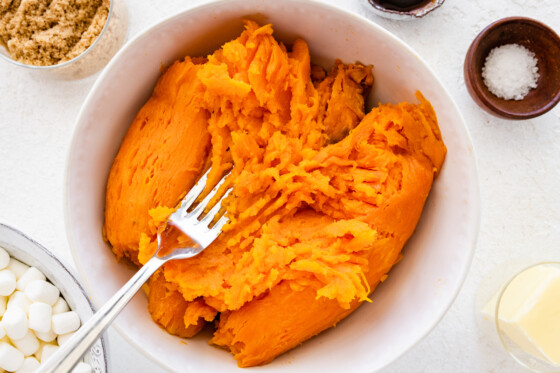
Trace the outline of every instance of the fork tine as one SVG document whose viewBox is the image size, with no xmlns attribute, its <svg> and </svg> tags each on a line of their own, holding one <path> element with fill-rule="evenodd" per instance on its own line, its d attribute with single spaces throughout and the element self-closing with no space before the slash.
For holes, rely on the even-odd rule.
<svg viewBox="0 0 560 373">
<path fill-rule="evenodd" d="M 217 184 L 208 194 L 191 212 L 186 214 L 187 216 L 197 218 L 203 213 L 206 208 L 208 204 L 217 193 L 221 186 L 225 181 L 229 173 L 225 175 L 224 175 L 220 181 Z M 220 202 L 221 204 L 221 199 Z"/>
<path fill-rule="evenodd" d="M 175 211 L 183 216 L 196 200 L 205 187 L 210 169 L 208 169 L 195 185 L 191 189 L 183 199 L 180 206 L 180 207 Z"/>
<path fill-rule="evenodd" d="M 229 218 L 224 215 L 225 216 L 222 216 L 210 230 L 212 232 L 216 235 L 216 237 L 220 234 L 222 229 L 224 225 L 228 223 L 229 219 Z"/>
<path fill-rule="evenodd" d="M 192 236 L 197 242 L 205 247 L 209 246 L 221 233 L 223 227 L 229 220 L 224 214 L 212 228 L 208 228 L 207 226 L 202 226 L 198 225 L 199 229 L 197 230 L 196 234 Z M 192 229 L 192 222 L 190 225 Z"/>
<path fill-rule="evenodd" d="M 211 223 L 212 221 L 220 211 L 222 206 L 221 206 L 223 201 L 228 197 L 232 190 L 232 188 L 229 188 L 220 199 L 204 217 L 200 220 L 200 224 L 207 225 Z"/>
</svg>

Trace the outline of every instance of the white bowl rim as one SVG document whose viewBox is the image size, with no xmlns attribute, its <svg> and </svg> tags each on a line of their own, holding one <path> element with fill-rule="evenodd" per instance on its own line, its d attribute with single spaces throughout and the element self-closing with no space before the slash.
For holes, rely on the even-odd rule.
<svg viewBox="0 0 560 373">
<path fill-rule="evenodd" d="M 440 322 L 455 301 L 467 277 L 474 255 L 480 228 L 480 192 L 477 161 L 471 135 L 461 112 L 459 108 L 447 89 L 424 59 L 414 51 L 411 47 L 398 37 L 376 23 L 359 14 L 343 8 L 335 4 L 311 1 L 317 6 L 341 13 L 345 16 L 352 17 L 358 22 L 363 22 L 374 28 L 386 37 L 391 39 L 416 57 L 421 64 L 427 69 L 449 99 L 458 115 L 466 136 L 466 140 L 473 150 L 473 154 L 471 158 L 471 173 L 473 177 L 470 182 L 473 193 L 473 207 L 475 211 L 472 222 L 473 232 L 469 246 L 470 250 L 467 258 L 464 262 L 459 275 L 457 285 L 446 303 L 434 319 L 432 324 L 427 326 L 423 334 L 416 340 L 411 340 L 403 351 L 386 362 L 380 369 L 387 367 L 405 354 L 426 337 Z M 134 44 L 139 42 L 149 33 L 166 23 L 183 16 L 190 11 L 212 7 L 217 4 L 229 2 L 233 0 L 210 0 L 203 4 L 195 4 L 180 10 L 176 13 L 153 22 L 124 44 L 99 75 L 83 103 L 78 114 L 72 135 L 70 147 L 67 156 L 65 172 L 65 197 L 69 194 L 69 164 L 76 150 L 78 129 L 85 111 L 98 87 L 121 55 Z M 172 372 L 171 367 L 167 365 L 151 352 L 143 349 L 140 342 L 130 337 L 122 327 L 116 323 L 112 325 L 124 339 L 138 351 L 158 365 Z M 83 272 L 77 254 L 72 245 L 75 240 L 71 230 L 65 229 L 71 253 L 79 273 Z M 68 198 L 64 200 L 64 219 L 66 228 L 70 226 Z M 90 300 L 98 307 L 102 306 L 92 293 Z"/>
<path fill-rule="evenodd" d="M 25 240 L 33 244 L 33 246 L 45 254 L 59 266 L 73 281 L 90 307 L 92 314 L 96 313 L 96 310 L 88 294 L 75 274 L 73 270 L 63 263 L 61 259 L 60 259 L 40 243 L 19 230 L 7 224 L 0 222 L 0 229 L 6 229 L 21 237 Z M 109 372 L 108 363 L 108 344 L 103 335 L 102 334 L 99 338 L 102 349 L 105 372 Z"/>
</svg>

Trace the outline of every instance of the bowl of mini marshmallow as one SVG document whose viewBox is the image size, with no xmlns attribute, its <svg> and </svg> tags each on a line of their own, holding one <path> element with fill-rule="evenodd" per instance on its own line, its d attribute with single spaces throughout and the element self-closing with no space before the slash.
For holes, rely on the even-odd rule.
<svg viewBox="0 0 560 373">
<path fill-rule="evenodd" d="M 31 373 L 39 369 L 58 349 L 62 345 L 68 341 L 83 322 L 93 315 L 94 310 L 80 284 L 70 269 L 45 248 L 22 233 L 8 226 L 0 224 L 0 371 Z M 72 373 L 105 373 L 107 369 L 107 361 L 104 343 L 101 338 L 74 368 Z"/>
</svg>

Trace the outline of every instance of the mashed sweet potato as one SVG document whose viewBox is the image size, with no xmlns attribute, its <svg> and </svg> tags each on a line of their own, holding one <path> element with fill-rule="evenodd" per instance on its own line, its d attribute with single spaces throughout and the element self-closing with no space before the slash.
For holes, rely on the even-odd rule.
<svg viewBox="0 0 560 373">
<path fill-rule="evenodd" d="M 195 334 L 207 323 L 219 319 L 212 343 L 232 351 L 241 367 L 263 364 L 337 323 L 364 302 L 401 256 L 401 250 L 415 228 L 434 179 L 447 154 L 432 106 L 418 93 L 419 104 L 380 105 L 365 116 L 364 98 L 374 81 L 369 65 L 336 63 L 328 74 L 310 63 L 309 49 L 303 40 L 296 40 L 289 51 L 272 37 L 272 27 L 247 21 L 244 33 L 206 58 L 186 58 L 171 65 L 159 80 L 150 99 L 137 114 L 114 161 L 107 184 L 105 234 L 117 257 L 128 259 L 141 266 L 156 251 L 156 231 L 204 170 L 211 167 L 207 189 L 213 187 L 227 169 L 234 167 L 222 190 L 234 187 L 225 204 L 230 221 L 218 239 L 196 258 L 169 262 L 149 281 L 149 310 L 154 320 L 169 332 L 186 338 Z"/>
</svg>

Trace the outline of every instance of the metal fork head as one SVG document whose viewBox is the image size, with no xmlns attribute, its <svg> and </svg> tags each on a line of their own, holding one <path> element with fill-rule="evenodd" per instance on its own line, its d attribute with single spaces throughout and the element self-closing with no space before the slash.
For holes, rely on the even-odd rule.
<svg viewBox="0 0 560 373">
<path fill-rule="evenodd" d="M 194 205 L 205 188 L 209 172 L 208 170 L 191 189 L 183 199 L 178 209 L 170 215 L 166 225 L 158 229 L 158 250 L 156 255 L 161 258 L 177 259 L 182 258 L 189 258 L 197 255 L 212 243 L 219 235 L 223 227 L 229 220 L 224 214 L 212 225 L 211 224 L 220 213 L 222 209 L 222 203 L 232 190 L 230 187 L 203 217 L 204 212 L 208 209 L 210 203 L 219 191 L 229 173 L 225 175 L 211 191 L 195 207 Z"/>
</svg>

